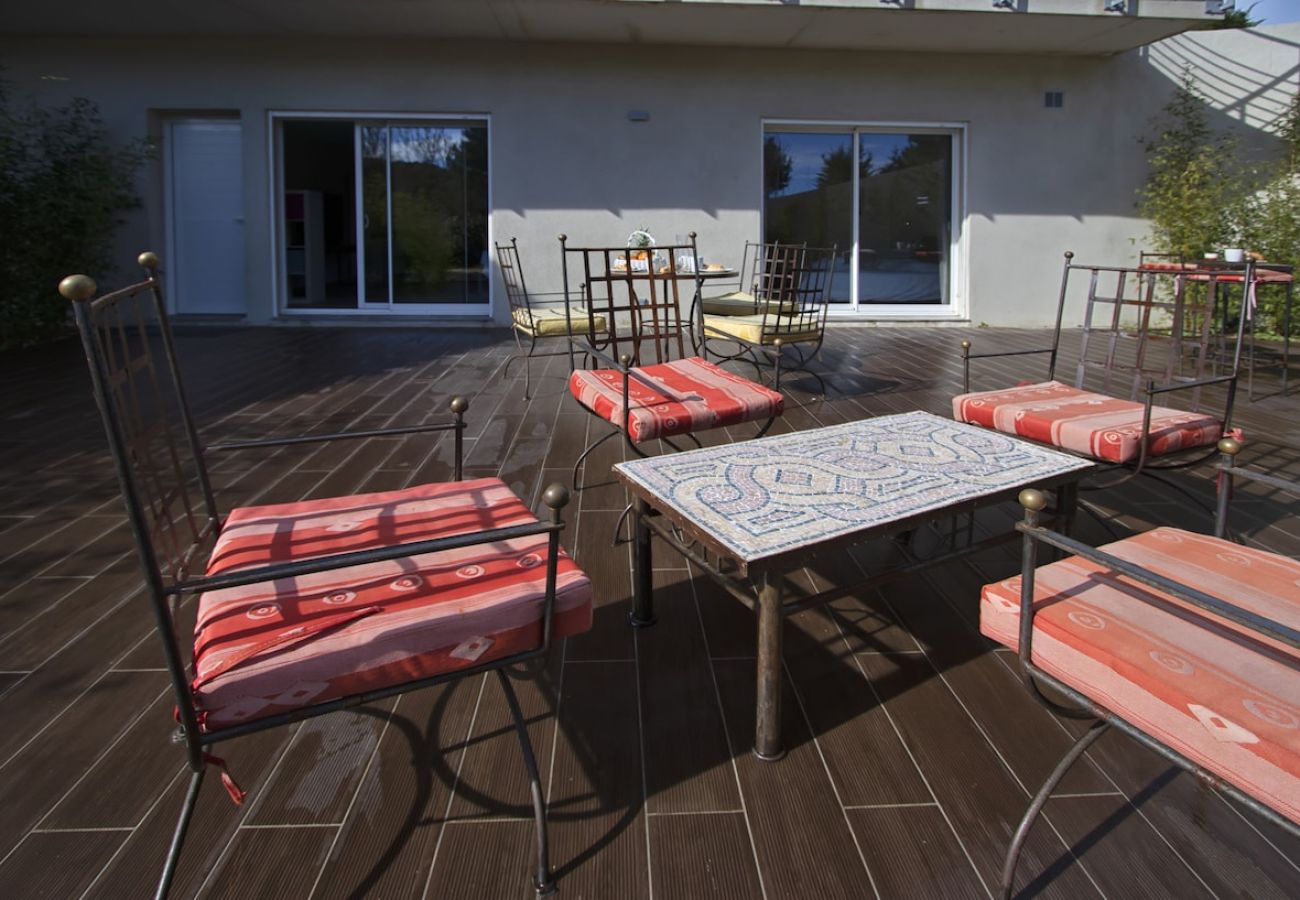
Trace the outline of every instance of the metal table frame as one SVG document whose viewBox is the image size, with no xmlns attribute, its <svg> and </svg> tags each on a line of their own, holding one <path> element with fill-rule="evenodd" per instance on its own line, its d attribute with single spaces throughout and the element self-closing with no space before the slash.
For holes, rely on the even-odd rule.
<svg viewBox="0 0 1300 900">
<path fill-rule="evenodd" d="M 652 576 L 652 537 L 657 537 L 700 568 L 733 597 L 757 613 L 756 713 L 754 755 L 768 762 L 784 757 L 781 729 L 783 621 L 784 617 L 1019 538 L 1013 524 L 1004 533 L 974 540 L 973 517 L 978 509 L 1004 502 L 1014 502 L 1021 490 L 1030 486 L 1056 493 L 1054 524 L 1063 532 L 1069 534 L 1077 507 L 1079 481 L 1092 470 L 1086 467 L 960 500 L 940 509 L 931 509 L 788 549 L 749 563 L 736 557 L 716 538 L 678 511 L 662 508 L 661 499 L 616 468 L 616 474 L 632 494 L 634 526 L 633 607 L 628 619 L 634 628 L 655 625 Z M 820 553 L 842 549 L 871 540 L 905 534 L 936 520 L 956 520 L 963 515 L 969 516 L 963 544 L 934 556 L 910 561 L 889 571 L 852 584 L 801 597 L 786 587 L 786 576 Z"/>
</svg>

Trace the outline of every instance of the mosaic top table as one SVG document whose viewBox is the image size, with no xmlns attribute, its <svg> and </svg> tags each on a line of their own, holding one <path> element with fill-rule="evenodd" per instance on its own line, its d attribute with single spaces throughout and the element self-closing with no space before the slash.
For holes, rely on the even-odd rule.
<svg viewBox="0 0 1300 900">
<path fill-rule="evenodd" d="M 652 533 L 701 567 L 758 614 L 756 755 L 767 760 L 781 758 L 780 723 L 782 619 L 786 614 L 851 593 L 865 584 L 849 585 L 789 602 L 782 595 L 782 578 L 815 554 L 910 530 L 925 522 L 952 517 L 1013 497 L 1025 486 L 1057 491 L 1057 516 L 1073 515 L 1079 479 L 1093 467 L 1090 462 L 974 426 L 915 412 L 620 463 L 613 468 L 634 497 L 635 535 L 633 626 L 646 626 L 654 623 L 651 577 L 651 537 Z M 867 583 L 871 585 L 1016 537 L 1012 530 L 921 561 L 912 561 Z"/>
</svg>

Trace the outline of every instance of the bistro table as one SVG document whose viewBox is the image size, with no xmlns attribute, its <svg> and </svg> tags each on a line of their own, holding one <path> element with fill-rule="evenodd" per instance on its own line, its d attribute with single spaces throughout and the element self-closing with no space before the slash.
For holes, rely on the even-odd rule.
<svg viewBox="0 0 1300 900">
<path fill-rule="evenodd" d="M 976 541 L 971 527 L 963 544 L 923 560 L 911 560 L 868 581 L 802 597 L 784 597 L 783 578 L 818 553 L 839 552 L 853 544 L 910 531 L 926 523 L 972 513 L 981 507 L 1013 498 L 1028 486 L 1057 491 L 1056 513 L 1067 529 L 1077 502 L 1078 481 L 1094 466 L 1091 462 L 998 433 L 919 411 L 620 463 L 613 470 L 633 495 L 635 533 L 633 626 L 653 625 L 651 538 L 652 533 L 706 571 L 732 595 L 758 613 L 755 755 L 765 760 L 780 759 L 782 635 L 783 616 L 1016 537 L 1015 530 Z"/>
<path fill-rule="evenodd" d="M 1249 341 L 1247 352 L 1247 394 L 1254 400 L 1254 377 L 1256 366 L 1256 334 L 1257 292 L 1260 287 L 1279 288 L 1283 290 L 1281 321 L 1282 347 L 1280 357 L 1282 394 L 1287 394 L 1289 382 L 1290 334 L 1294 293 L 1294 266 L 1257 260 L 1230 262 L 1214 259 L 1187 261 L 1172 255 L 1142 251 L 1139 256 L 1139 268 L 1155 272 L 1180 274 L 1193 281 L 1212 283 L 1216 291 L 1215 305 L 1218 310 L 1218 335 L 1221 343 L 1220 355 L 1226 355 L 1222 344 L 1227 340 L 1229 305 L 1225 291 L 1221 302 L 1216 290 L 1218 285 L 1241 284 L 1250 272 L 1251 285 L 1243 291 L 1243 304 L 1247 309 L 1246 331 Z"/>
</svg>

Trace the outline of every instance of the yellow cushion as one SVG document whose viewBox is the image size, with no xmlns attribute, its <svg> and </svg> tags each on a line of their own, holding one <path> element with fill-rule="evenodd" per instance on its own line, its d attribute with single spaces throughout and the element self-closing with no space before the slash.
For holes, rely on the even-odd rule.
<svg viewBox="0 0 1300 900">
<path fill-rule="evenodd" d="M 701 300 L 703 313 L 707 315 L 730 316 L 742 316 L 751 315 L 761 310 L 759 302 L 751 292 L 733 291 L 725 294 L 712 297 L 706 297 Z M 795 305 L 793 301 L 786 301 L 780 304 L 779 312 L 793 312 Z M 765 301 L 770 309 L 775 305 L 775 301 Z"/>
<path fill-rule="evenodd" d="M 513 310 L 514 327 L 525 334 L 538 337 L 562 335 L 568 334 L 569 323 L 562 308 L 543 307 L 530 310 L 518 309 Z M 586 333 L 591 326 L 586 309 L 573 309 L 570 314 L 574 334 Z M 594 315 L 594 329 L 598 332 L 604 332 L 606 328 L 605 318 L 601 315 Z"/>
<path fill-rule="evenodd" d="M 744 316 L 719 316 L 707 315 L 703 317 L 706 337 L 711 337 L 740 340 L 749 343 L 770 345 L 779 337 L 783 343 L 795 343 L 817 341 L 821 336 L 820 331 L 816 330 L 798 332 L 786 332 L 792 325 L 787 316 L 775 316 L 768 320 L 768 334 L 763 332 L 764 316 L 760 314 Z"/>
</svg>

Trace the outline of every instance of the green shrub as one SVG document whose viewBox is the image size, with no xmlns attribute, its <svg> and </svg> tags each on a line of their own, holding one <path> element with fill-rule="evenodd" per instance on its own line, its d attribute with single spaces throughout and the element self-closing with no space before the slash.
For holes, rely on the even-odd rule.
<svg viewBox="0 0 1300 900">
<path fill-rule="evenodd" d="M 1225 247 L 1240 247 L 1261 255 L 1267 262 L 1300 265 L 1300 95 L 1294 96 L 1278 130 L 1288 149 L 1278 161 L 1262 166 L 1242 167 L 1232 139 L 1212 133 L 1207 121 L 1207 105 L 1195 89 L 1188 73 L 1156 122 L 1156 137 L 1140 141 L 1147 152 L 1149 170 L 1147 180 L 1139 192 L 1139 212 L 1151 221 L 1152 250 L 1191 260 Z M 1255 328 L 1261 334 L 1277 334 L 1281 328 L 1283 291 L 1267 287 L 1259 292 L 1260 309 Z"/>
<path fill-rule="evenodd" d="M 1232 211 L 1232 218 L 1236 222 L 1237 244 L 1260 254 L 1269 262 L 1300 265 L 1300 94 L 1294 96 L 1279 129 L 1279 134 L 1287 143 L 1286 152 L 1280 159 L 1256 173 L 1256 189 L 1244 193 Z M 1265 289 L 1258 292 L 1262 311 L 1256 329 L 1269 333 L 1281 333 L 1284 293 L 1278 289 Z"/>
<path fill-rule="evenodd" d="M 1244 192 L 1245 182 L 1235 165 L 1234 143 L 1229 138 L 1212 133 L 1207 121 L 1206 104 L 1196 91 L 1189 73 L 1185 74 L 1182 82 L 1156 122 L 1157 136 L 1140 141 L 1147 153 L 1148 177 L 1139 192 L 1139 212 L 1151 221 L 1153 250 L 1187 259 L 1199 259 L 1205 252 L 1222 248 L 1232 239 L 1234 228 L 1229 211 Z"/>
<path fill-rule="evenodd" d="M 151 152 L 143 140 L 118 145 L 111 141 L 94 102 L 78 98 L 62 106 L 45 110 L 29 100 L 14 102 L 8 84 L 0 79 L 0 349 L 27 346 L 48 341 L 64 332 L 68 309 L 55 291 L 60 278 L 72 272 L 85 272 L 98 278 L 111 271 L 112 236 L 124 212 L 140 205 L 132 184 L 135 173 Z"/>
</svg>

